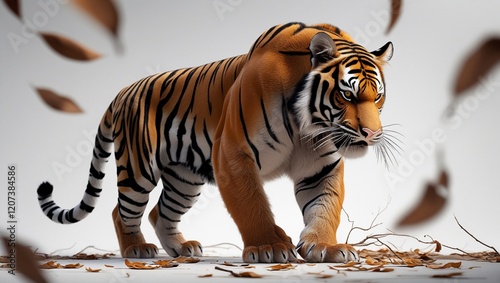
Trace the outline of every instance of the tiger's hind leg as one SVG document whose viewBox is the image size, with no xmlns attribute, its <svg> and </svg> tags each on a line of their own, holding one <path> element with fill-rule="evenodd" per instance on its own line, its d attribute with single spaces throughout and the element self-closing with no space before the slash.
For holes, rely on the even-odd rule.
<svg viewBox="0 0 500 283">
<path fill-rule="evenodd" d="M 202 256 L 202 245 L 197 241 L 186 241 L 182 234 L 178 228 L 181 218 L 194 204 L 197 200 L 200 194 L 201 188 L 204 182 L 201 178 L 190 171 L 186 168 L 180 165 L 174 167 L 175 171 L 170 168 L 166 168 L 162 175 L 162 181 L 164 187 L 158 202 L 149 215 L 149 219 L 163 247 L 168 254 L 173 257 L 184 256 Z"/>
<path fill-rule="evenodd" d="M 112 213 L 113 220 L 119 243 L 122 257 L 129 258 L 154 258 L 158 253 L 158 248 L 153 244 L 146 242 L 140 228 L 142 217 L 149 199 L 149 194 L 155 187 L 155 180 L 146 180 L 144 177 L 139 180 L 135 180 L 124 166 L 118 166 L 118 203 Z"/>
</svg>

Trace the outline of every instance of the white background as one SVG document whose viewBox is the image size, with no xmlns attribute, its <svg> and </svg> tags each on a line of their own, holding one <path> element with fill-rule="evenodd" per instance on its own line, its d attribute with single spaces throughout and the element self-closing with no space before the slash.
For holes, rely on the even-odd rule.
<svg viewBox="0 0 500 283">
<path fill-rule="evenodd" d="M 454 214 L 468 230 L 487 243 L 500 247 L 498 164 L 499 155 L 497 130 L 500 83 L 498 68 L 485 78 L 488 82 L 473 89 L 460 106 L 462 110 L 448 121 L 442 118 L 451 101 L 453 85 L 458 68 L 466 55 L 489 35 L 500 35 L 500 1 L 405 1 L 401 18 L 391 33 L 385 35 L 389 14 L 389 1 L 259 1 L 255 0 L 175 1 L 116 1 L 120 14 L 119 40 L 123 43 L 124 51 L 118 55 L 108 33 L 74 6 L 49 0 L 23 1 L 23 24 L 0 4 L 0 131 L 1 141 L 0 154 L 2 189 L 7 187 L 7 164 L 16 164 L 18 169 L 17 237 L 43 252 L 74 246 L 73 252 L 91 244 L 102 249 L 118 250 L 111 215 L 117 197 L 114 161 L 109 162 L 103 193 L 96 209 L 86 220 L 73 225 L 61 225 L 52 222 L 42 214 L 37 201 L 36 189 L 42 181 L 51 181 L 55 188 L 54 200 L 63 207 L 72 207 L 80 201 L 86 186 L 90 157 L 88 133 L 95 131 L 102 114 L 120 89 L 140 78 L 156 72 L 197 65 L 247 52 L 256 38 L 271 26 L 290 21 L 300 21 L 310 24 L 325 22 L 339 26 L 372 51 L 391 40 L 395 47 L 394 57 L 385 71 L 387 99 L 382 116 L 383 124 L 401 124 L 396 129 L 404 135 L 399 165 L 387 168 L 377 161 L 372 151 L 362 158 L 346 162 L 346 190 L 345 209 L 357 226 L 367 227 L 379 210 L 388 207 L 377 220 L 383 224 L 370 232 L 385 232 L 390 229 L 422 238 L 427 234 L 446 244 L 471 251 L 486 250 L 458 228 L 453 218 Z M 182 226 L 186 238 L 199 240 L 204 246 L 227 241 L 242 246 L 239 234 L 214 187 L 206 187 L 198 204 L 186 216 Z M 437 178 L 437 146 L 441 149 L 451 176 L 450 192 L 445 209 L 431 221 L 411 228 L 396 229 L 396 222 L 419 201 L 426 181 Z M 285 178 L 266 185 L 277 221 L 297 243 L 303 220 L 294 199 L 292 186 Z M 68 60 L 55 53 L 37 36 L 25 35 L 27 22 L 42 31 L 65 35 L 102 54 L 103 58 L 90 62 Z M 52 110 L 35 94 L 34 87 L 47 87 L 74 100 L 84 109 L 84 114 L 67 114 Z M 401 249 L 422 248 L 420 244 L 408 238 L 392 238 L 386 240 Z M 7 226 L 6 188 L 0 195 L 0 227 Z M 148 241 L 159 243 L 146 219 L 142 228 Z M 350 228 L 345 216 L 338 233 L 339 241 L 344 241 Z M 350 242 L 358 242 L 370 233 L 357 231 L 351 235 Z M 17 45 L 8 39 L 12 33 L 24 37 L 27 42 Z M 156 203 L 160 188 L 151 194 L 150 208 Z M 54 168 L 61 165 L 71 168 L 63 174 Z M 432 140 L 434 131 L 441 132 L 440 140 Z M 48 11 L 43 3 L 52 3 Z M 477 92 L 483 94 L 481 99 L 474 96 Z"/>
</svg>

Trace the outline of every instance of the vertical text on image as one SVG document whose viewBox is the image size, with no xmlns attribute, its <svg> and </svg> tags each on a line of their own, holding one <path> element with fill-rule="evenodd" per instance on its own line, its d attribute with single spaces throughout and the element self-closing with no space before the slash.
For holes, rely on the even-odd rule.
<svg viewBox="0 0 500 283">
<path fill-rule="evenodd" d="M 16 216 L 17 210 L 17 165 L 9 164 L 7 167 L 7 176 L 6 180 L 7 184 L 7 229 L 8 233 L 7 240 L 9 263 L 8 261 L 9 274 L 15 275 L 16 267 L 16 240 L 17 220 Z"/>
</svg>

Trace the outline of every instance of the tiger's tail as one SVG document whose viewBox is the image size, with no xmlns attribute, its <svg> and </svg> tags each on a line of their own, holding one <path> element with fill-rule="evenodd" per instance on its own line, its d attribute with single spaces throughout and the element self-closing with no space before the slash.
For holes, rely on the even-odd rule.
<svg viewBox="0 0 500 283">
<path fill-rule="evenodd" d="M 44 214 L 53 221 L 64 224 L 76 223 L 88 216 L 93 210 L 102 190 L 102 183 L 105 175 L 103 171 L 106 163 L 110 156 L 113 143 L 113 137 L 111 125 L 111 108 L 107 112 L 103 117 L 99 126 L 95 141 L 89 175 L 88 183 L 83 197 L 80 203 L 71 209 L 64 209 L 57 205 L 52 199 L 53 186 L 49 182 L 45 182 L 40 185 L 37 191 L 39 204 Z"/>
</svg>

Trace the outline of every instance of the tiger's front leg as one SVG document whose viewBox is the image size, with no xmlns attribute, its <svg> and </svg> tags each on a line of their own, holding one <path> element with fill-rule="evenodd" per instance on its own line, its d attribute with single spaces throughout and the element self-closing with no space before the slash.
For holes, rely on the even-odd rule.
<svg viewBox="0 0 500 283">
<path fill-rule="evenodd" d="M 306 177 L 296 178 L 295 185 L 295 193 L 298 204 L 302 211 L 305 227 L 300 236 L 300 240 L 297 246 L 300 255 L 308 262 L 340 262 L 359 261 L 359 257 L 356 250 L 352 246 L 344 244 L 338 244 L 336 236 L 337 229 L 339 225 L 341 216 L 342 205 L 344 197 L 343 168 L 343 160 L 340 159 L 330 164 L 324 166 L 320 171 Z"/>
<path fill-rule="evenodd" d="M 221 195 L 228 210 L 239 230 L 244 244 L 244 249 L 242 257 L 244 262 L 252 263 L 261 262 L 267 263 L 274 262 L 294 262 L 297 258 L 295 247 L 292 243 L 291 238 L 276 224 L 266 195 L 261 182 L 255 160 L 238 146 L 234 139 L 217 139 L 214 144 L 212 157 L 213 157 L 215 174 Z"/>
</svg>

